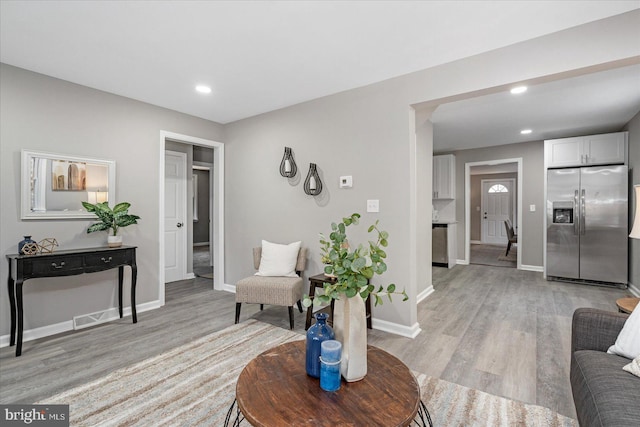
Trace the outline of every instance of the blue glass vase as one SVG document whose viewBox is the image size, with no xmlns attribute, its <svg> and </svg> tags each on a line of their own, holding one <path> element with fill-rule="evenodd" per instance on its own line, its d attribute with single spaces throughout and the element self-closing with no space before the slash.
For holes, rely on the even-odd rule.
<svg viewBox="0 0 640 427">
<path fill-rule="evenodd" d="M 309 328 L 307 332 L 306 347 L 306 371 L 309 376 L 319 378 L 320 376 L 320 366 L 321 344 L 324 341 L 329 340 L 333 340 L 335 337 L 333 330 L 326 322 L 329 314 L 320 312 L 315 314 L 316 319 L 316 323 Z"/>
<path fill-rule="evenodd" d="M 31 239 L 31 236 L 24 236 L 24 240 L 20 241 L 18 245 L 18 253 L 21 254 L 23 253 L 23 249 L 26 244 L 32 243 L 36 243 L 35 241 Z"/>
</svg>

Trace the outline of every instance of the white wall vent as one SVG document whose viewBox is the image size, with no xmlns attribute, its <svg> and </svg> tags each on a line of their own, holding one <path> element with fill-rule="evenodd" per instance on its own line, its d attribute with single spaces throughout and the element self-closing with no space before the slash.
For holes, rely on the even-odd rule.
<svg viewBox="0 0 640 427">
<path fill-rule="evenodd" d="M 93 313 L 76 316 L 73 317 L 73 326 L 75 330 L 81 329 L 103 323 L 113 320 L 119 317 L 117 314 L 117 310 L 112 309 L 108 309 L 102 311 Z M 114 315 L 113 311 L 116 311 L 116 314 Z"/>
</svg>

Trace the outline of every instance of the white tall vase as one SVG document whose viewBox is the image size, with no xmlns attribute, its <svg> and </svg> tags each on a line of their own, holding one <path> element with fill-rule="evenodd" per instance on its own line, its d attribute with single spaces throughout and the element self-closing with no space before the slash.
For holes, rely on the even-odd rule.
<svg viewBox="0 0 640 427">
<path fill-rule="evenodd" d="M 366 376 L 367 370 L 367 339 L 366 312 L 364 300 L 358 295 L 351 298 L 341 295 L 340 299 L 334 301 L 333 322 L 333 327 L 335 334 L 335 339 L 342 343 L 342 354 L 341 373 L 344 379 L 348 382 L 353 382 L 361 380 Z"/>
</svg>

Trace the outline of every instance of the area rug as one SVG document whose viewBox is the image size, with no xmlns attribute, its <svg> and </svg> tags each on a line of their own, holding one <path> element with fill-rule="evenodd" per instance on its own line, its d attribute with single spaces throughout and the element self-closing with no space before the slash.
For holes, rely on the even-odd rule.
<svg viewBox="0 0 640 427">
<path fill-rule="evenodd" d="M 107 376 L 43 400 L 40 404 L 70 404 L 70 426 L 222 426 L 228 409 L 234 399 L 236 381 L 241 371 L 249 361 L 264 351 L 285 342 L 304 339 L 303 335 L 252 319 L 230 327 L 131 366 L 115 371 Z M 416 373 L 422 396 L 436 426 L 578 426 L 575 421 L 542 407 L 520 403 Z"/>
</svg>

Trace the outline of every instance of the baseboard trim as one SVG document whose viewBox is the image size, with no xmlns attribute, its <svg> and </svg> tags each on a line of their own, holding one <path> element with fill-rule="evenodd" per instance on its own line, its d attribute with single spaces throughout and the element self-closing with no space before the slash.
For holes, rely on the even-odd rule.
<svg viewBox="0 0 640 427">
<path fill-rule="evenodd" d="M 428 287 L 417 295 L 417 303 L 419 303 L 423 301 L 424 300 L 435 291 L 432 285 L 429 285 Z"/>
<path fill-rule="evenodd" d="M 629 281 L 629 285 L 628 289 L 632 295 L 633 294 L 636 297 L 640 297 L 640 289 L 631 283 Z"/>
<path fill-rule="evenodd" d="M 470 244 L 482 244 L 482 241 L 476 240 L 470 240 Z"/>
<path fill-rule="evenodd" d="M 187 273 L 184 280 L 186 280 L 195 279 L 196 277 L 194 273 L 192 271 L 191 273 Z"/>
<path fill-rule="evenodd" d="M 469 261 L 462 259 L 457 259 L 456 262 L 456 264 L 463 265 L 469 265 Z"/>
<path fill-rule="evenodd" d="M 542 266 L 526 265 L 522 264 L 520 268 L 520 270 L 538 272 L 544 272 L 544 267 Z"/>
<path fill-rule="evenodd" d="M 74 330 L 74 324 L 73 320 L 66 321 L 27 330 L 23 331 L 23 342 L 31 341 L 37 339 L 58 334 L 61 333 Z M 159 300 L 149 302 L 140 304 L 137 305 L 137 314 L 162 307 Z M 10 334 L 0 336 L 0 348 L 9 346 L 10 340 Z M 119 319 L 118 309 L 117 307 L 108 309 L 109 313 L 114 312 L 115 316 L 110 315 L 108 320 L 102 321 L 99 323 L 104 323 L 108 321 Z M 131 307 L 123 307 L 123 317 L 131 316 Z"/>
<path fill-rule="evenodd" d="M 193 243 L 194 248 L 195 247 L 208 246 L 211 244 L 208 242 L 199 242 L 197 243 Z"/>
<path fill-rule="evenodd" d="M 235 294 L 236 290 L 236 289 L 235 285 L 227 284 L 226 283 L 222 285 L 221 290 L 224 291 L 230 292 Z"/>
<path fill-rule="evenodd" d="M 406 326 L 391 322 L 375 318 L 371 320 L 373 329 L 379 330 L 401 336 L 413 339 L 421 332 L 420 324 L 416 322 L 413 326 Z"/>
</svg>

